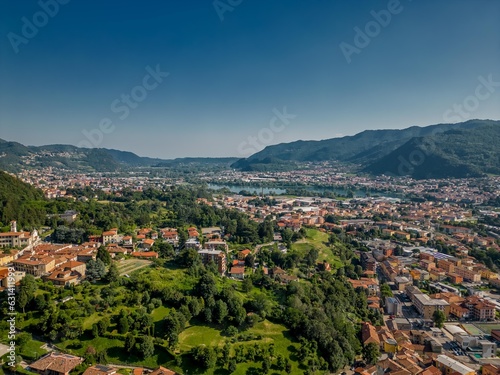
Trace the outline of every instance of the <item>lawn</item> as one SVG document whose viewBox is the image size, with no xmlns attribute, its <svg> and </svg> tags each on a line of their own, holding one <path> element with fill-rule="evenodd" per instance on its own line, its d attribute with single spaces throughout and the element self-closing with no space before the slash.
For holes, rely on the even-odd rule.
<svg viewBox="0 0 500 375">
<path fill-rule="evenodd" d="M 164 306 L 160 306 L 152 311 L 152 314 L 153 322 L 158 322 L 164 319 L 168 314 L 170 310 L 170 309 Z"/>
<path fill-rule="evenodd" d="M 233 344 L 233 355 L 235 346 L 242 345 L 252 345 L 255 343 L 264 344 L 269 344 L 274 343 L 276 356 L 281 353 L 284 357 L 290 357 L 293 368 L 292 373 L 302 372 L 299 367 L 295 353 L 299 346 L 293 339 L 287 330 L 283 325 L 273 323 L 267 320 L 260 322 L 246 332 L 262 336 L 262 340 L 257 340 L 241 342 L 237 342 Z M 179 335 L 179 347 L 182 353 L 188 353 L 193 347 L 204 344 L 211 346 L 217 346 L 222 347 L 228 338 L 221 335 L 217 329 L 206 325 L 200 326 L 190 326 Z M 250 362 L 248 363 L 239 363 L 234 374 L 244 375 L 250 368 L 260 369 L 262 363 Z M 188 357 L 184 355 L 184 368 L 188 369 L 189 373 L 196 373 L 197 369 L 189 363 Z M 228 374 L 227 370 L 219 369 L 204 370 L 202 374 Z M 273 369 L 272 373 L 278 372 Z"/>
<path fill-rule="evenodd" d="M 117 267 L 120 273 L 120 275 L 129 274 L 137 270 L 148 266 L 152 264 L 152 262 L 147 260 L 137 259 L 126 259 L 128 260 L 124 260 L 117 262 Z"/>
<path fill-rule="evenodd" d="M 31 340 L 31 341 L 25 344 L 20 352 L 20 354 L 23 358 L 28 359 L 33 359 L 31 360 L 37 359 L 43 355 L 48 352 L 46 350 L 41 348 L 41 346 L 45 343 L 35 340 Z"/>
<path fill-rule="evenodd" d="M 155 368 L 160 365 L 165 366 L 174 359 L 172 355 L 164 348 L 156 345 L 154 355 L 146 359 L 139 358 L 133 355 L 129 355 L 124 349 L 124 341 L 117 339 L 113 339 L 102 337 L 84 339 L 79 340 L 68 340 L 56 345 L 65 351 L 74 355 L 83 356 L 88 347 L 91 346 L 98 352 L 106 350 L 109 363 L 116 364 L 133 365 L 142 366 L 150 368 Z"/>
<path fill-rule="evenodd" d="M 318 250 L 319 254 L 318 261 L 321 262 L 325 260 L 334 268 L 338 268 L 342 265 L 339 258 L 335 255 L 331 247 L 327 245 L 329 237 L 328 233 L 322 232 L 316 229 L 306 228 L 306 237 L 298 241 L 292 245 L 292 249 L 301 252 L 305 252 L 314 249 Z"/>
</svg>

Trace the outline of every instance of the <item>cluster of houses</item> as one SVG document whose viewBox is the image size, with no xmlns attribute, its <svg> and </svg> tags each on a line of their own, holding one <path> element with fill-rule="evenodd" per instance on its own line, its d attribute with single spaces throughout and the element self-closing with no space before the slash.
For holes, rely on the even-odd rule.
<svg viewBox="0 0 500 375">
<path fill-rule="evenodd" d="M 85 360 L 81 357 L 55 352 L 50 352 L 50 353 L 42 357 L 29 365 L 28 369 L 32 372 L 42 375 L 68 375 L 73 371 Z M 119 368 L 112 366 L 98 364 L 88 367 L 83 373 L 83 375 L 113 375 L 118 374 Z M 137 367 L 132 369 L 133 375 L 175 375 L 178 373 L 161 366 L 153 370 Z"/>
</svg>

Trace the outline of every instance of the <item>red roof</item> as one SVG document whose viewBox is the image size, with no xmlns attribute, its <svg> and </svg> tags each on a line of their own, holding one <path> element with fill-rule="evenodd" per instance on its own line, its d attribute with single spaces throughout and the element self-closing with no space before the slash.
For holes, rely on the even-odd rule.
<svg viewBox="0 0 500 375">
<path fill-rule="evenodd" d="M 245 268 L 243 267 L 232 267 L 231 270 L 231 274 L 244 274 Z"/>
</svg>

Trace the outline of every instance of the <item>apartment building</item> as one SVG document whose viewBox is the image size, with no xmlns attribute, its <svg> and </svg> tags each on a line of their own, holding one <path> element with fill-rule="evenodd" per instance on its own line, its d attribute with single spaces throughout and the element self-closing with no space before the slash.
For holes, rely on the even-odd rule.
<svg viewBox="0 0 500 375">
<path fill-rule="evenodd" d="M 438 310 L 443 311 L 446 317 L 450 314 L 450 304 L 444 300 L 440 299 L 431 299 L 428 295 L 424 294 L 415 294 L 413 300 L 414 305 L 417 310 L 423 317 L 425 319 L 431 320 L 435 311 Z"/>
<path fill-rule="evenodd" d="M 438 355 L 435 361 L 436 367 L 440 369 L 444 375 L 449 375 L 453 373 L 464 375 L 474 375 L 477 373 L 472 369 L 458 361 L 451 358 L 445 355 Z"/>
<path fill-rule="evenodd" d="M 464 280 L 472 282 L 480 282 L 481 280 L 481 274 L 464 266 L 458 266 L 456 267 L 455 268 L 454 273 L 462 277 L 463 277 Z"/>
<path fill-rule="evenodd" d="M 212 261 L 217 264 L 219 273 L 224 274 L 226 273 L 227 267 L 226 255 L 224 251 L 219 250 L 207 249 L 203 249 L 198 251 L 198 253 L 201 257 L 203 264 L 207 264 Z"/>
<path fill-rule="evenodd" d="M 55 267 L 55 258 L 50 256 L 39 257 L 21 258 L 14 261 L 13 265 L 16 271 L 24 272 L 28 274 L 32 275 L 36 277 L 40 277 L 52 271 Z"/>
</svg>

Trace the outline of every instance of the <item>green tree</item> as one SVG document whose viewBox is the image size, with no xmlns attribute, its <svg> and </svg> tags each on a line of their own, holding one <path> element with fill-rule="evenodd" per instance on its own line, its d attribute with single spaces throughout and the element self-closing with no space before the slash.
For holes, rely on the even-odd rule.
<svg viewBox="0 0 500 375">
<path fill-rule="evenodd" d="M 87 262 L 86 267 L 86 278 L 91 281 L 100 279 L 106 275 L 106 270 L 104 262 L 100 259 L 98 259 L 95 261 L 92 259 Z"/>
<path fill-rule="evenodd" d="M 213 348 L 203 345 L 194 348 L 192 353 L 194 358 L 202 368 L 207 369 L 213 368 L 216 363 L 217 357 L 216 353 Z"/>
<path fill-rule="evenodd" d="M 106 275 L 106 279 L 109 283 L 114 282 L 116 282 L 118 279 L 120 274 L 117 266 L 116 263 L 112 262 L 109 267 L 108 271 Z"/>
<path fill-rule="evenodd" d="M 105 265 L 109 265 L 111 262 L 111 257 L 109 253 L 104 246 L 99 246 L 97 254 L 96 259 L 100 259 Z"/>
<path fill-rule="evenodd" d="M 37 287 L 35 278 L 31 275 L 27 275 L 20 281 L 19 292 L 17 298 L 17 302 L 19 307 L 25 312 L 25 308 L 30 302 L 33 298 Z"/>
<path fill-rule="evenodd" d="M 443 311 L 439 310 L 435 310 L 433 314 L 433 320 L 436 327 L 442 328 L 446 319 L 446 317 Z"/>
<path fill-rule="evenodd" d="M 144 359 L 146 359 L 150 357 L 154 354 L 154 341 L 152 337 L 148 336 L 143 336 L 141 342 L 139 346 L 139 351 L 141 355 Z"/>
<path fill-rule="evenodd" d="M 129 322 L 128 318 L 129 317 L 123 316 L 119 318 L 118 325 L 118 331 L 120 334 L 124 334 L 128 332 L 129 328 Z"/>
<path fill-rule="evenodd" d="M 230 374 L 234 373 L 236 371 L 237 365 L 236 361 L 235 359 L 231 359 L 228 364 L 228 370 Z"/>
<path fill-rule="evenodd" d="M 227 305 L 224 301 L 220 300 L 219 299 L 216 303 L 215 308 L 215 318 L 218 323 L 221 324 L 223 323 L 228 314 L 228 310 Z"/>
<path fill-rule="evenodd" d="M 366 345 L 365 345 L 363 349 L 363 359 L 366 363 L 371 364 L 375 364 L 378 360 L 380 356 L 380 352 L 379 345 L 375 343 L 370 343 Z"/>
<path fill-rule="evenodd" d="M 124 347 L 127 353 L 132 353 L 134 350 L 136 342 L 134 335 L 132 333 L 128 333 L 125 338 L 125 345 Z"/>
</svg>

